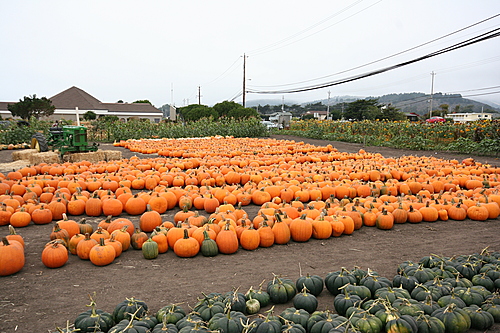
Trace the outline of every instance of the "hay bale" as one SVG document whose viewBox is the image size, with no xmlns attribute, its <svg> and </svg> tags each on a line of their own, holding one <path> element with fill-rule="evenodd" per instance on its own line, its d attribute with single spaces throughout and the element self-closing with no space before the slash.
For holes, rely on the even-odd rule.
<svg viewBox="0 0 500 333">
<path fill-rule="evenodd" d="M 22 160 L 29 160 L 29 157 L 33 154 L 38 153 L 38 150 L 34 149 L 25 149 L 21 150 L 17 150 L 12 152 L 12 159 L 13 161 Z"/>
<path fill-rule="evenodd" d="M 29 161 L 31 165 L 34 165 L 42 163 L 52 164 L 53 163 L 60 163 L 60 157 L 58 152 L 38 152 L 40 153 L 35 153 L 30 155 L 29 157 Z"/>
<path fill-rule="evenodd" d="M 122 158 L 122 153 L 121 151 L 113 150 L 102 150 L 102 151 L 105 155 L 105 159 L 106 161 L 115 160 L 121 160 Z"/>
<path fill-rule="evenodd" d="M 97 162 L 105 160 L 105 154 L 102 152 L 98 151 L 96 152 L 77 153 L 65 154 L 62 159 L 66 162 L 76 163 L 75 162 L 87 161 L 91 163 L 97 163 Z"/>
</svg>

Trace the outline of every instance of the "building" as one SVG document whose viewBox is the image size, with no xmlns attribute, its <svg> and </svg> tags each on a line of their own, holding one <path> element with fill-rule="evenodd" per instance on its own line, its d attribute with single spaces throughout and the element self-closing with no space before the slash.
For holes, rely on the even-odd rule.
<svg viewBox="0 0 500 333">
<path fill-rule="evenodd" d="M 147 103 L 104 103 L 100 101 L 80 88 L 74 86 L 49 98 L 56 109 L 53 115 L 47 118 L 53 120 L 65 119 L 68 120 L 76 120 L 77 116 L 81 118 L 86 112 L 91 111 L 95 113 L 97 117 L 109 115 L 110 116 L 116 116 L 120 119 L 127 120 L 132 117 L 144 118 L 154 122 L 159 122 L 163 117 L 162 111 Z M 0 102 L 0 115 L 4 118 L 8 118 L 12 115 L 6 106 L 17 102 Z"/>
<path fill-rule="evenodd" d="M 414 113 L 405 113 L 405 115 L 408 121 L 418 121 L 420 117 L 418 114 Z"/>
<path fill-rule="evenodd" d="M 491 120 L 492 118 L 492 114 L 490 113 L 452 113 L 446 115 L 445 118 L 449 118 L 453 119 L 454 122 L 465 122 L 483 120 Z"/>
<path fill-rule="evenodd" d="M 313 115 L 314 118 L 318 120 L 325 120 L 327 116 L 327 112 L 329 111 L 308 111 L 303 114 L 305 115 Z"/>
<path fill-rule="evenodd" d="M 279 129 L 285 128 L 285 129 L 290 127 L 290 123 L 292 118 L 292 113 L 283 111 L 282 112 L 278 112 L 270 114 L 269 115 L 269 121 L 273 121 L 272 122 L 277 124 Z"/>
</svg>

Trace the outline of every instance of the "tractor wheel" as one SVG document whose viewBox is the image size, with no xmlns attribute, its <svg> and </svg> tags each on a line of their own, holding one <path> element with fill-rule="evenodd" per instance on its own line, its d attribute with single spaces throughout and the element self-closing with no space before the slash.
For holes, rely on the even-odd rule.
<svg viewBox="0 0 500 333">
<path fill-rule="evenodd" d="M 40 152 L 45 152 L 49 150 L 48 147 L 47 141 L 45 137 L 42 133 L 34 133 L 31 140 L 31 148 L 34 149 L 35 149 Z"/>
</svg>

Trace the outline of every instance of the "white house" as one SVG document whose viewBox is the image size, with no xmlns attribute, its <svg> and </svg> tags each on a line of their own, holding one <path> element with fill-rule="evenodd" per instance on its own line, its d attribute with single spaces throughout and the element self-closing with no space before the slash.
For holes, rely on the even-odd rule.
<svg viewBox="0 0 500 333">
<path fill-rule="evenodd" d="M 450 113 L 452 114 L 448 114 L 444 117 L 453 119 L 454 122 L 465 122 L 483 120 L 491 120 L 492 118 L 492 114 L 488 113 Z"/>
<path fill-rule="evenodd" d="M 75 120 L 78 112 L 79 118 L 86 112 L 91 111 L 95 113 L 97 117 L 107 115 L 117 116 L 118 118 L 126 120 L 131 117 L 146 118 L 154 122 L 159 122 L 163 117 L 162 111 L 147 103 L 103 103 L 91 95 L 79 88 L 74 86 L 49 98 L 56 109 L 53 115 L 47 118 L 53 120 L 65 119 L 70 120 Z M 0 102 L 0 115 L 4 118 L 13 117 L 6 106 L 17 102 Z"/>
</svg>

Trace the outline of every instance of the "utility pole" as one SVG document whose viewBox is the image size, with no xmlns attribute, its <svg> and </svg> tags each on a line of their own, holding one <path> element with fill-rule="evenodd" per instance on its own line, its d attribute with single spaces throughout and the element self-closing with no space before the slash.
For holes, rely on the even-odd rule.
<svg viewBox="0 0 500 333">
<path fill-rule="evenodd" d="M 201 86 L 198 86 L 198 105 L 201 105 Z"/>
<path fill-rule="evenodd" d="M 284 94 L 282 97 L 282 112 L 284 112 Z"/>
<path fill-rule="evenodd" d="M 434 80 L 434 76 L 436 75 L 432 70 L 431 75 L 432 79 L 431 80 L 431 87 L 430 100 L 429 117 L 429 118 L 432 117 L 433 99 L 433 94 Z"/>
<path fill-rule="evenodd" d="M 245 109 L 246 97 L 246 56 L 244 53 L 243 58 L 243 82 L 242 101 L 242 105 Z"/>
<path fill-rule="evenodd" d="M 330 93 L 332 92 L 328 91 L 328 95 L 327 108 L 326 120 L 328 120 L 329 116 L 330 104 Z"/>
</svg>

